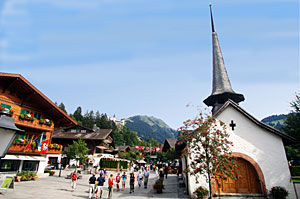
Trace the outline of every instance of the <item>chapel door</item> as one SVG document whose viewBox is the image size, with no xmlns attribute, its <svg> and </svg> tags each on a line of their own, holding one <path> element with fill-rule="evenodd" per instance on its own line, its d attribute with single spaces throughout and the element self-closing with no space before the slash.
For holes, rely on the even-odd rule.
<svg viewBox="0 0 300 199">
<path fill-rule="evenodd" d="M 231 180 L 233 179 L 229 178 L 226 180 L 220 180 L 220 192 L 223 193 L 260 193 L 258 176 L 253 166 L 248 162 L 242 159 L 238 159 L 237 164 L 238 162 L 238 167 L 235 174 L 240 177 L 236 180 Z M 219 191 L 217 186 L 217 192 Z"/>
</svg>

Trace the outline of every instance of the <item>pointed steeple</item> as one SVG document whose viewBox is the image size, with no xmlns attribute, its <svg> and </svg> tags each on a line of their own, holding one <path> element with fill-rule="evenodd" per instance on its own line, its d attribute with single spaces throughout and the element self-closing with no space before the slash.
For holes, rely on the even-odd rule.
<svg viewBox="0 0 300 199">
<path fill-rule="evenodd" d="M 219 109 L 228 99 L 230 99 L 237 103 L 244 101 L 245 97 L 241 94 L 235 93 L 232 88 L 230 82 L 225 66 L 219 43 L 217 34 L 215 31 L 215 29 L 213 20 L 212 9 L 210 4 L 211 25 L 212 27 L 212 33 L 213 55 L 213 83 L 212 94 L 204 100 L 204 103 L 208 106 L 213 106 L 213 113 Z"/>
</svg>

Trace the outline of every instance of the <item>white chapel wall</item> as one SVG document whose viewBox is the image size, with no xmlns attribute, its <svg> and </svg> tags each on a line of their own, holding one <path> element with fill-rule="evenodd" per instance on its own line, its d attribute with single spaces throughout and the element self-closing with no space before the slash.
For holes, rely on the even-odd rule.
<svg viewBox="0 0 300 199">
<path fill-rule="evenodd" d="M 264 176 L 265 184 L 268 194 L 270 189 L 274 186 L 281 186 L 286 188 L 290 192 L 289 198 L 296 198 L 286 156 L 282 140 L 280 137 L 258 126 L 242 114 L 232 107 L 230 106 L 217 116 L 217 119 L 225 123 L 227 127 L 227 131 L 230 135 L 230 140 L 233 141 L 234 146 L 232 147 L 232 151 L 241 153 L 246 155 L 250 157 L 258 164 L 262 171 Z M 203 186 L 208 189 L 209 186 L 204 177 L 202 176 L 200 182 L 196 184 L 195 176 L 189 176 L 189 180 L 188 184 L 190 197 L 193 193 L 199 186 Z M 232 119 L 236 125 L 234 131 L 231 130 L 230 123 Z M 188 158 L 188 162 L 193 161 Z"/>
<path fill-rule="evenodd" d="M 242 114 L 235 109 L 233 107 L 229 106 L 216 118 L 222 121 L 227 125 L 227 129 L 230 134 L 230 139 L 234 144 L 232 151 L 242 153 L 247 155 L 254 159 L 260 167 L 263 173 L 265 180 L 266 187 L 268 191 L 274 186 L 283 186 L 288 190 L 290 194 L 290 198 L 296 198 L 295 193 L 291 179 L 291 177 L 282 140 L 280 137 L 258 126 Z M 229 125 L 232 119 L 236 125 L 234 132 Z"/>
</svg>

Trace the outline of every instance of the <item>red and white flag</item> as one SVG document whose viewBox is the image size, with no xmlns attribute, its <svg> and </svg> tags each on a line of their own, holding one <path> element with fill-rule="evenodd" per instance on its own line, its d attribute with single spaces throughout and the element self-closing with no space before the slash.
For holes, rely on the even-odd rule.
<svg viewBox="0 0 300 199">
<path fill-rule="evenodd" d="M 38 150 L 39 154 L 46 153 L 48 148 L 49 142 L 49 140 L 44 140 L 44 142 L 43 140 L 38 148 Z"/>
</svg>

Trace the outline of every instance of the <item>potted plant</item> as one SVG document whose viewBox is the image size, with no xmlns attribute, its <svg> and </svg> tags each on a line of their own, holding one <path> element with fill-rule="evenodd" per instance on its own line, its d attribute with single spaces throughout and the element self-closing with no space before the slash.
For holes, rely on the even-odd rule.
<svg viewBox="0 0 300 199">
<path fill-rule="evenodd" d="M 270 191 L 270 193 L 272 197 L 272 198 L 277 199 L 286 199 L 286 198 L 288 195 L 289 194 L 287 190 L 283 187 L 279 186 L 274 186 L 276 187 L 272 187 Z"/>
<path fill-rule="evenodd" d="M 200 186 L 193 192 L 196 194 L 197 198 L 203 199 L 204 198 L 208 195 L 208 190 L 204 187 Z"/>
<path fill-rule="evenodd" d="M 38 177 L 36 172 L 32 171 L 30 171 L 30 175 L 32 178 L 31 179 L 35 181 Z"/>
<path fill-rule="evenodd" d="M 19 181 L 20 183 L 21 179 L 22 174 L 21 173 L 17 173 L 15 179 L 18 183 Z"/>
<path fill-rule="evenodd" d="M 153 184 L 153 190 L 154 188 L 157 192 L 158 193 L 162 193 L 162 191 L 164 188 L 163 181 L 162 180 L 158 180 L 154 183 L 156 184 Z"/>
</svg>

